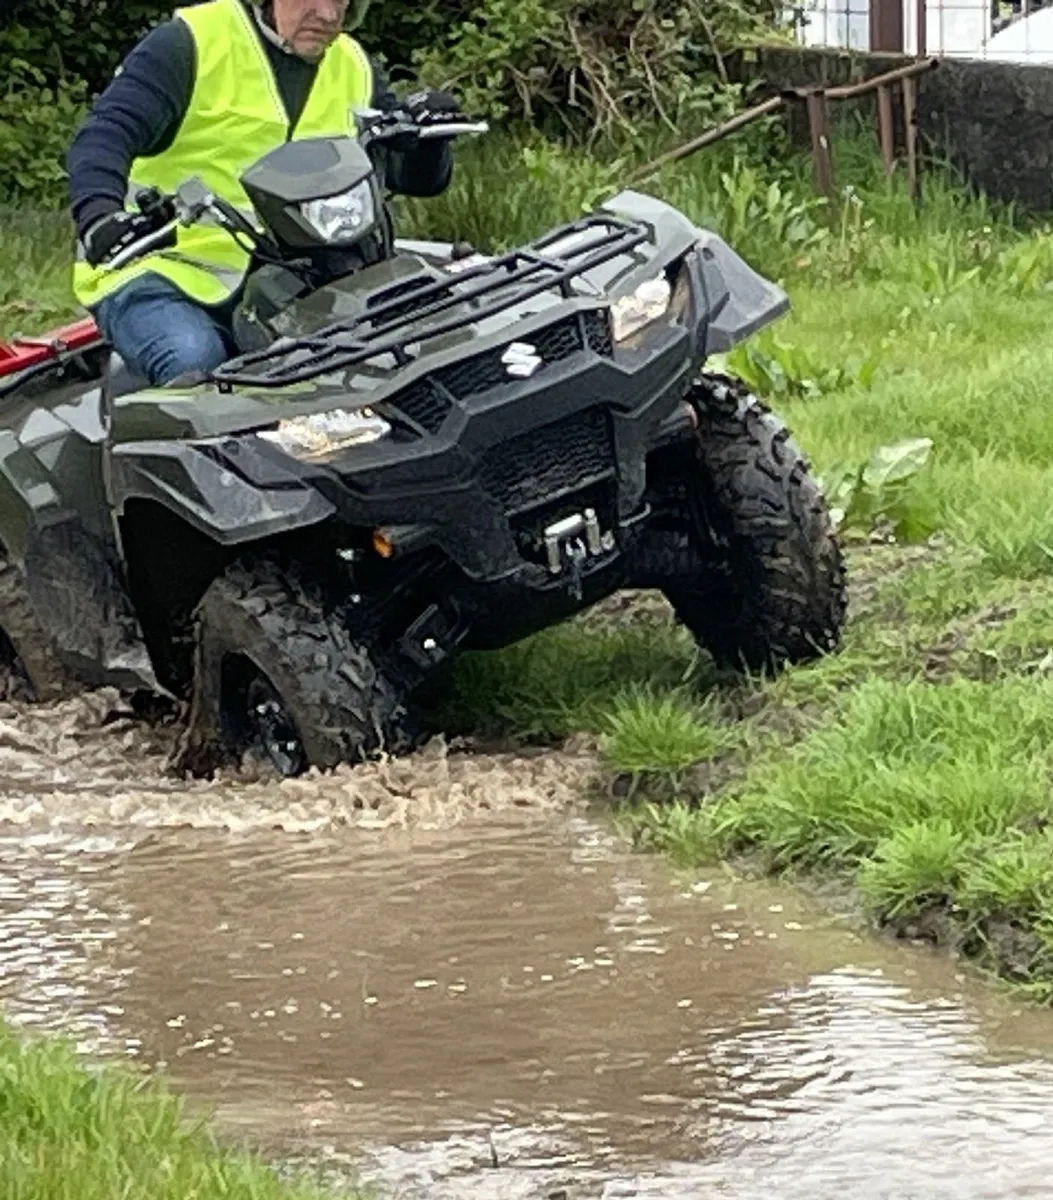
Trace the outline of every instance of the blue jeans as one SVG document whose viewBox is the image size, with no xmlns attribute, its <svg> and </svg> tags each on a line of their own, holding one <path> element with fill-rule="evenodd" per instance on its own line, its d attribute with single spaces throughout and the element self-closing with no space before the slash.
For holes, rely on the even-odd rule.
<svg viewBox="0 0 1053 1200">
<path fill-rule="evenodd" d="M 147 274 L 133 280 L 94 307 L 93 315 L 101 331 L 130 369 L 149 380 L 151 386 L 160 386 L 188 372 L 209 372 L 234 354 L 228 323 L 230 304 L 217 308 L 208 308 L 193 301 L 161 275 Z"/>
</svg>

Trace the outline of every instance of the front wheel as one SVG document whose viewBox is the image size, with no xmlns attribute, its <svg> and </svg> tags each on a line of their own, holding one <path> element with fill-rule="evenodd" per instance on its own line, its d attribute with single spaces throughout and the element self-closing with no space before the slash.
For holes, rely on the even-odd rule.
<svg viewBox="0 0 1053 1200">
<path fill-rule="evenodd" d="M 359 644 L 311 588 L 271 562 L 236 564 L 209 586 L 196 611 L 195 670 L 188 727 L 174 765 L 179 770 L 204 775 L 223 762 L 249 755 L 287 777 L 298 775 L 310 767 L 329 769 L 341 763 L 362 761 L 382 751 L 397 754 L 413 747 L 406 710 L 397 691 L 366 646 Z"/>
<path fill-rule="evenodd" d="M 676 614 L 721 668 L 777 671 L 785 665 L 807 661 L 838 649 L 848 605 L 843 557 L 825 499 L 805 459 L 783 423 L 735 379 L 704 374 L 687 397 L 698 422 L 690 441 L 659 451 L 649 475 L 658 536 L 672 537 L 676 552 L 667 559 L 660 585 Z"/>
</svg>

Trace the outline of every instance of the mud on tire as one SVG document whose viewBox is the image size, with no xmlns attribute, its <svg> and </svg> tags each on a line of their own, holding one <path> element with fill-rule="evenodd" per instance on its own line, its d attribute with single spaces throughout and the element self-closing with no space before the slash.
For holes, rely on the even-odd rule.
<svg viewBox="0 0 1053 1200">
<path fill-rule="evenodd" d="M 380 751 L 397 754 L 412 748 L 414 740 L 404 705 L 366 646 L 357 643 L 309 585 L 269 561 L 249 565 L 235 564 L 210 585 L 196 611 L 194 679 L 187 730 L 172 764 L 176 770 L 201 775 L 237 758 L 247 749 L 231 705 L 232 673 L 250 667 L 269 682 L 295 727 L 305 760 L 299 770 L 311 765 L 325 770 L 344 762 L 362 761 Z"/>
<path fill-rule="evenodd" d="M 783 665 L 811 660 L 839 648 L 847 606 L 844 560 L 826 503 L 807 461 L 782 422 L 739 382 L 723 376 L 703 375 L 688 396 L 699 422 L 691 444 L 668 450 L 655 479 L 656 505 L 682 531 L 680 570 L 667 571 L 661 587 L 682 622 L 722 668 L 778 671 Z"/>
<path fill-rule="evenodd" d="M 20 568 L 0 556 L 0 695 L 43 702 L 65 698 L 83 689 L 63 664 L 51 639 L 36 615 Z"/>
</svg>

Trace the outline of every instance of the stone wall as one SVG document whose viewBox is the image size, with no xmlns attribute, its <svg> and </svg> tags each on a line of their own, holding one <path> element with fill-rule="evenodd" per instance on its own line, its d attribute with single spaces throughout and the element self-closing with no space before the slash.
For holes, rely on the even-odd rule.
<svg viewBox="0 0 1053 1200">
<path fill-rule="evenodd" d="M 951 161 L 970 183 L 997 199 L 1015 202 L 1019 207 L 1042 214 L 1053 212 L 1053 67 L 1017 65 L 943 58 L 938 66 L 918 78 L 918 128 L 922 149 L 931 156 Z M 831 86 L 871 77 L 910 61 L 902 56 L 774 47 L 760 50 L 734 64 L 738 77 L 760 79 L 764 90 L 821 83 Z M 835 103 L 860 106 L 873 113 L 873 96 Z M 800 128 L 800 113 L 793 123 Z"/>
</svg>

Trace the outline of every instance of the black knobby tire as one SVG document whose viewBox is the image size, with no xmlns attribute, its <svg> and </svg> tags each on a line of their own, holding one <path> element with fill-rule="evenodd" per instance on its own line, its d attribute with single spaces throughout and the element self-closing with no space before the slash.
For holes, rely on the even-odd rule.
<svg viewBox="0 0 1053 1200">
<path fill-rule="evenodd" d="M 679 618 L 723 669 L 776 672 L 786 664 L 805 662 L 838 650 L 847 609 L 847 591 L 843 556 L 825 499 L 805 457 L 783 423 L 736 379 L 705 374 L 688 396 L 699 420 L 690 449 L 679 461 L 684 477 L 680 480 L 679 499 L 692 542 L 691 569 L 662 588 Z"/>
<path fill-rule="evenodd" d="M 177 770 L 204 775 L 252 750 L 235 706 L 238 678 L 244 679 L 247 667 L 269 686 L 295 729 L 303 760 L 280 772 L 295 775 L 310 766 L 328 770 L 343 762 L 360 762 L 382 751 L 396 755 L 411 748 L 415 740 L 400 696 L 367 647 L 356 642 L 314 589 L 270 561 L 247 565 L 235 564 L 209 586 L 196 611 L 194 679 L 187 730 L 174 764 Z"/>
<path fill-rule="evenodd" d="M 16 564 L 0 558 L 0 657 L 3 661 L 4 687 L 8 694 L 38 702 L 50 702 L 69 696 L 83 689 L 63 664 L 53 641 L 36 615 L 21 570 Z"/>
</svg>

